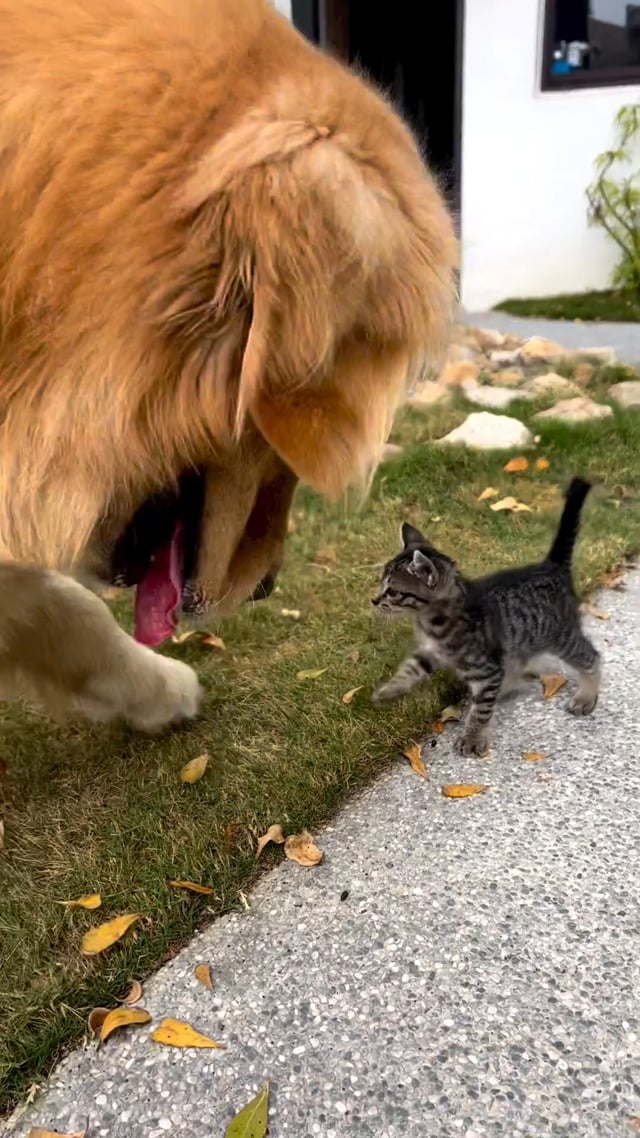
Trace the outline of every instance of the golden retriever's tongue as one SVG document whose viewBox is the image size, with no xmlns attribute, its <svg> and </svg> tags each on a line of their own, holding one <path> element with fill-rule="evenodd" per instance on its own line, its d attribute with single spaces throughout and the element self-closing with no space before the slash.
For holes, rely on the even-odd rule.
<svg viewBox="0 0 640 1138">
<path fill-rule="evenodd" d="M 160 645 L 172 635 L 177 624 L 176 613 L 182 594 L 182 566 L 183 562 L 182 525 L 178 522 L 172 538 L 154 554 L 150 567 L 136 589 L 135 610 L 135 639 L 145 645 L 152 647 Z"/>
</svg>

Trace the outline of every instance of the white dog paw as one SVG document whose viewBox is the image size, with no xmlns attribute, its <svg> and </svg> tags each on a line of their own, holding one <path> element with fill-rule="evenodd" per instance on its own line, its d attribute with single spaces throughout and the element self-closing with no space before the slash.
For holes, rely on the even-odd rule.
<svg viewBox="0 0 640 1138">
<path fill-rule="evenodd" d="M 154 683 L 150 685 L 146 683 L 142 686 L 150 689 L 147 698 L 137 700 L 125 715 L 125 719 L 134 729 L 150 733 L 154 733 L 185 720 L 193 719 L 198 713 L 202 699 L 202 690 L 197 677 L 193 669 L 181 661 L 152 653 L 157 674 Z"/>
</svg>

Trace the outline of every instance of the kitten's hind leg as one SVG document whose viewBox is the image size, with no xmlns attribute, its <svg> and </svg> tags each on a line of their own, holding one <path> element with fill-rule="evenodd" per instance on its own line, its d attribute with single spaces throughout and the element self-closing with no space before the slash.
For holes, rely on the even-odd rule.
<svg viewBox="0 0 640 1138">
<path fill-rule="evenodd" d="M 457 751 L 466 756 L 485 756 L 488 750 L 488 736 L 487 729 L 498 699 L 504 679 L 504 670 L 501 665 L 495 664 L 491 669 L 487 668 L 482 677 L 465 677 L 470 687 L 472 700 L 463 734 L 454 746 Z"/>
<path fill-rule="evenodd" d="M 561 658 L 566 665 L 577 672 L 579 681 L 577 693 L 567 706 L 567 710 L 573 715 L 587 715 L 593 712 L 598 701 L 601 673 L 601 658 L 591 641 L 578 629 L 570 642 L 562 651 Z"/>
<path fill-rule="evenodd" d="M 382 685 L 373 693 L 372 702 L 376 705 L 396 701 L 429 678 L 434 669 L 430 657 L 425 652 L 418 652 L 405 659 L 391 679 Z"/>
</svg>

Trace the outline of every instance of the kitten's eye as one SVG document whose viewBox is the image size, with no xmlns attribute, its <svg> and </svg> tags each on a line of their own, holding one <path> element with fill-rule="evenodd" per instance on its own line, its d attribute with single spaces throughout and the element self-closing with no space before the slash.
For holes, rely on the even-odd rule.
<svg viewBox="0 0 640 1138">
<path fill-rule="evenodd" d="M 399 600 L 402 595 L 399 591 L 392 589 L 387 588 L 386 592 L 386 596 L 391 600 Z"/>
</svg>

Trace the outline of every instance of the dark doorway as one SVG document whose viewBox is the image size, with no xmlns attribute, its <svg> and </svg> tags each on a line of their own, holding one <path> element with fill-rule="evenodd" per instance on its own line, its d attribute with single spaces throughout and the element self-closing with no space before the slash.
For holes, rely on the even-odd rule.
<svg viewBox="0 0 640 1138">
<path fill-rule="evenodd" d="M 361 69 L 386 91 L 414 130 L 451 203 L 458 206 L 460 176 L 460 115 L 463 0 L 398 0 L 393 4 L 374 4 L 369 0 L 292 0 L 294 21 L 301 31 Z"/>
</svg>

